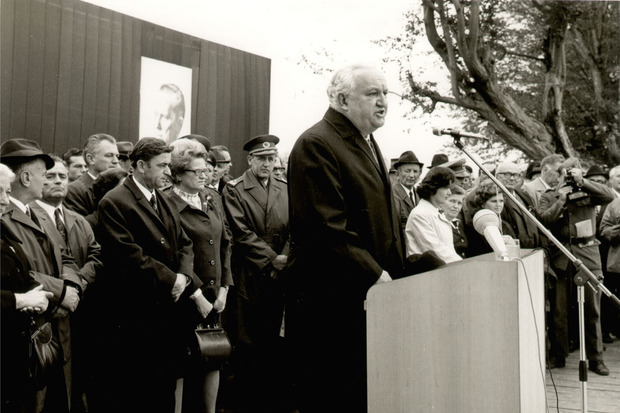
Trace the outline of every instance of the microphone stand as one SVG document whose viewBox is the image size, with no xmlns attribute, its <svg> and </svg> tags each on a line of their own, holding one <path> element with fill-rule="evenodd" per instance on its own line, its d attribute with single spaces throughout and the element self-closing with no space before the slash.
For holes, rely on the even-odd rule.
<svg viewBox="0 0 620 413">
<path fill-rule="evenodd" d="M 574 280 L 577 286 L 579 325 L 580 357 L 579 370 L 579 378 L 581 383 L 582 393 L 582 412 L 587 412 L 587 370 L 585 348 L 584 305 L 584 285 L 590 282 L 590 287 L 594 289 L 598 288 L 620 309 L 620 299 L 611 293 L 585 265 L 577 258 L 558 240 L 553 235 L 515 196 L 480 163 L 473 158 L 464 147 L 460 139 L 460 134 L 451 134 L 454 140 L 455 145 L 473 161 L 500 189 L 528 218 L 534 222 L 540 231 L 570 260 L 577 270 L 577 274 L 585 274 L 587 277 L 576 275 Z"/>
</svg>

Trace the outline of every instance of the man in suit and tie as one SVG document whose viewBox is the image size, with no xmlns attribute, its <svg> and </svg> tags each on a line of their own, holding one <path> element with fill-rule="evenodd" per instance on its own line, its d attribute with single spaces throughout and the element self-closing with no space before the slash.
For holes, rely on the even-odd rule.
<svg viewBox="0 0 620 413">
<path fill-rule="evenodd" d="M 107 328 L 101 332 L 102 338 L 112 338 L 102 353 L 102 374 L 97 385 L 106 398 L 102 411 L 156 411 L 174 411 L 176 379 L 175 365 L 182 360 L 186 335 L 191 332 L 179 331 L 179 306 L 195 305 L 199 313 L 206 317 L 208 308 L 205 297 L 199 293 L 201 282 L 193 272 L 193 244 L 182 229 L 178 212 L 174 206 L 159 189 L 167 183 L 172 148 L 159 138 L 143 138 L 135 145 L 130 157 L 134 171 L 123 183 L 110 191 L 99 203 L 97 228 L 98 240 L 102 247 L 104 269 L 99 279 L 103 294 L 110 299 L 103 322 Z"/>
<path fill-rule="evenodd" d="M 387 282 L 403 273 L 401 230 L 386 166 L 372 133 L 384 125 L 388 107 L 386 78 L 375 68 L 364 65 L 351 65 L 336 72 L 328 86 L 329 108 L 321 120 L 302 134 L 290 153 L 288 175 L 290 201 L 291 251 L 287 272 L 286 337 L 291 340 L 300 396 L 300 410 L 306 412 L 366 411 L 367 402 L 366 379 L 366 330 L 364 300 L 369 289 L 374 283 Z M 325 343 L 339 343 L 334 347 Z"/>
<path fill-rule="evenodd" d="M 97 241 L 90 225 L 85 218 L 63 206 L 63 201 L 67 193 L 68 182 L 68 169 L 65 162 L 59 157 L 55 155 L 49 155 L 55 163 L 53 167 L 47 170 L 41 199 L 30 203 L 31 210 L 43 221 L 48 219 L 54 224 L 56 231 L 52 229 L 47 233 L 57 244 L 62 246 L 74 258 L 79 269 L 78 274 L 80 276 L 83 295 L 78 309 L 72 316 L 71 322 L 72 330 L 72 349 L 73 361 L 72 410 L 77 412 L 86 410 L 84 399 L 89 375 L 89 361 L 86 357 L 90 350 L 89 334 L 94 333 L 92 319 L 95 309 L 91 300 L 89 287 L 95 282 L 96 277 L 102 266 L 100 258 L 101 248 Z"/>
<path fill-rule="evenodd" d="M 44 154 L 36 142 L 24 139 L 10 139 L 0 146 L 0 161 L 11 168 L 16 176 L 11 185 L 10 203 L 2 218 L 8 228 L 21 242 L 36 281 L 43 285 L 43 289 L 53 293 L 48 309 L 35 317 L 35 325 L 42 325 L 46 322 L 52 323 L 52 336 L 60 345 L 60 352 L 50 374 L 39 390 L 32 394 L 31 401 L 35 411 L 66 411 L 70 410 L 72 372 L 70 322 L 69 314 L 78 308 L 82 287 L 82 283 L 73 260 L 51 234 L 56 229 L 47 217 L 39 217 L 29 208 L 29 203 L 41 198 L 47 169 L 54 167 L 54 162 L 48 155 Z"/>
<path fill-rule="evenodd" d="M 406 226 L 407 220 L 412 209 L 417 205 L 419 198 L 415 189 L 415 185 L 419 179 L 423 165 L 412 151 L 407 151 L 402 153 L 393 166 L 396 171 L 397 179 L 397 183 L 392 185 L 393 197 L 399 220 L 403 233 Z"/>
<path fill-rule="evenodd" d="M 96 210 L 93 191 L 92 187 L 94 182 L 98 177 L 100 173 L 110 168 L 119 166 L 119 153 L 116 140 L 110 135 L 102 133 L 98 133 L 89 137 L 84 145 L 83 156 L 87 164 L 87 171 L 80 176 L 80 178 L 70 183 L 68 187 L 68 192 L 64 202 L 66 207 L 78 213 L 83 216 L 87 216 Z"/>
</svg>

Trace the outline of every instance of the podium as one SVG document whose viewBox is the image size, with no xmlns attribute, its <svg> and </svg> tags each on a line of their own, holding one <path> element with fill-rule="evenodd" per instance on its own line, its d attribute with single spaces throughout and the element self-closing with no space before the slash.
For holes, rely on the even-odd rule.
<svg viewBox="0 0 620 413">
<path fill-rule="evenodd" d="M 453 263 L 432 271 L 373 286 L 367 294 L 368 413 L 459 412 L 544 412 L 546 408 L 545 389 L 545 327 L 543 251 L 522 250 L 523 258 L 511 261 L 497 261 L 492 253 Z"/>
</svg>

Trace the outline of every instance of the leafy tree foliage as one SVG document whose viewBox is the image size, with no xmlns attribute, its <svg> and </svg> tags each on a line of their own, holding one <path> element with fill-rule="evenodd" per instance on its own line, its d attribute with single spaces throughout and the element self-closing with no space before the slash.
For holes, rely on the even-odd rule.
<svg viewBox="0 0 620 413">
<path fill-rule="evenodd" d="M 568 156 L 577 156 L 587 163 L 620 164 L 619 98 L 620 53 L 620 2 L 593 1 L 423 0 L 421 8 L 415 8 L 406 14 L 407 24 L 403 36 L 381 41 L 390 51 L 388 60 L 400 61 L 401 77 L 408 91 L 402 96 L 427 112 L 433 112 L 445 104 L 468 114 L 466 125 L 490 129 L 501 143 L 520 150 L 530 158 L 539 159 L 551 153 L 562 153 Z M 424 52 L 421 42 L 428 42 L 450 81 L 445 87 L 437 80 L 438 66 L 415 66 Z"/>
</svg>

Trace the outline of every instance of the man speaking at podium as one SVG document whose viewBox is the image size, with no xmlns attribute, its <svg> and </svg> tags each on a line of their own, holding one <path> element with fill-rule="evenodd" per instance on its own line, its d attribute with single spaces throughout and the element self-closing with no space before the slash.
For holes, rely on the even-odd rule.
<svg viewBox="0 0 620 413">
<path fill-rule="evenodd" d="M 290 207 L 291 255 L 289 260 L 285 335 L 292 345 L 293 367 L 298 373 L 296 386 L 300 394 L 299 408 L 303 412 L 365 412 L 367 408 L 366 383 L 366 323 L 364 305 L 367 291 L 375 283 L 388 281 L 401 274 L 403 264 L 398 222 L 393 204 L 388 172 L 372 133 L 384 124 L 388 106 L 385 76 L 373 67 L 354 65 L 342 69 L 335 73 L 327 90 L 330 106 L 322 119 L 300 136 L 290 154 L 288 175 Z"/>
</svg>

